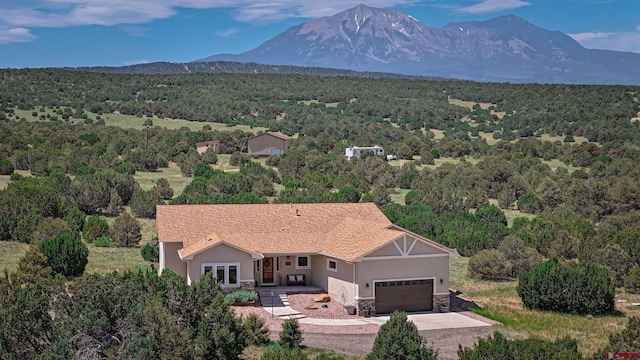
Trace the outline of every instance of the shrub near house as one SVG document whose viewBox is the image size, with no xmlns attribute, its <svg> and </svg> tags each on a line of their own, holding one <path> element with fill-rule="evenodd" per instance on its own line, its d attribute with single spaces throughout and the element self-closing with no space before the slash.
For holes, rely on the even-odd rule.
<svg viewBox="0 0 640 360">
<path fill-rule="evenodd" d="M 557 311 L 566 313 L 599 314 L 613 310 L 614 306 L 615 288 L 614 284 L 607 269 L 598 265 L 586 262 L 577 265 L 567 262 L 562 264 L 557 258 L 553 257 L 531 270 L 521 272 L 519 278 L 518 292 L 525 306 L 532 309 Z"/>
</svg>

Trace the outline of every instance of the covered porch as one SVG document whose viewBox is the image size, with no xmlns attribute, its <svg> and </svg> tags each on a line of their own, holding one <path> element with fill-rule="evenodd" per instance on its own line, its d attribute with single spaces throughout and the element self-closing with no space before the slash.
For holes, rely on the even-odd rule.
<svg viewBox="0 0 640 360">
<path fill-rule="evenodd" d="M 267 287 L 271 288 L 278 287 L 282 287 L 292 289 L 296 287 L 300 287 L 304 288 L 313 283 L 311 277 L 312 273 L 311 264 L 312 257 L 317 256 L 312 254 L 268 253 L 264 253 L 262 259 L 253 259 L 253 271 L 256 288 Z"/>
</svg>

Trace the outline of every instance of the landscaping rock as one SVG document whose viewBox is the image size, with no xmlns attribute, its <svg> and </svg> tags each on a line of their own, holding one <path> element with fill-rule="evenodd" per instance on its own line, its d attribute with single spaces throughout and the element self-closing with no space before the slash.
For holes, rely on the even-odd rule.
<svg viewBox="0 0 640 360">
<path fill-rule="evenodd" d="M 304 307 L 304 309 L 311 310 L 316 310 L 319 308 L 315 305 L 308 305 Z"/>
<path fill-rule="evenodd" d="M 313 301 L 316 302 L 323 302 L 325 303 L 330 301 L 331 300 L 329 295 L 327 294 L 322 294 L 315 297 L 314 297 Z"/>
</svg>

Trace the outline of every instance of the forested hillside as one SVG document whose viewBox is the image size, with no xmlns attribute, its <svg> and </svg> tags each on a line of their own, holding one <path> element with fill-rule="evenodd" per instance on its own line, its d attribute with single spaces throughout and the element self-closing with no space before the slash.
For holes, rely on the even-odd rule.
<svg viewBox="0 0 640 360">
<path fill-rule="evenodd" d="M 65 107 L 102 114 L 117 111 L 123 114 L 179 118 L 196 121 L 263 126 L 289 134 L 298 133 L 315 136 L 323 132 L 337 140 L 390 143 L 402 137 L 401 131 L 388 125 L 389 121 L 404 130 L 439 129 L 452 133 L 502 132 L 505 138 L 514 138 L 519 130 L 527 129 L 526 135 L 542 134 L 583 136 L 592 141 L 632 140 L 638 138 L 638 125 L 628 121 L 638 113 L 638 87 L 624 86 L 593 86 L 489 84 L 460 81 L 413 80 L 401 79 L 367 79 L 351 77 L 330 77 L 299 75 L 206 74 L 190 75 L 142 75 L 90 73 L 48 69 L 0 70 L 0 102 L 29 110 L 36 106 Z M 481 109 L 475 111 L 450 104 L 448 98 L 493 104 L 490 110 L 501 113 L 501 117 Z M 477 124 L 472 124 L 462 119 L 474 119 Z"/>
<path fill-rule="evenodd" d="M 145 246 L 152 238 L 142 238 L 136 219 L 154 219 L 156 204 L 340 202 L 374 201 L 394 223 L 451 247 L 470 260 L 482 278 L 514 279 L 548 257 L 606 266 L 619 291 L 640 291 L 640 132 L 638 87 L 487 84 L 473 82 L 290 75 L 240 74 L 125 75 L 42 69 L 43 70 L 0 70 L 0 218 L 0 239 L 35 245 L 65 233 L 92 246 Z M 159 333 L 128 333 L 160 319 L 166 322 L 182 321 L 179 327 L 167 329 L 188 347 L 199 341 L 198 321 L 185 319 L 170 298 L 134 299 L 139 305 L 129 313 L 129 304 L 100 310 L 107 315 L 93 314 L 86 293 L 121 275 L 83 279 L 62 295 L 60 281 L 53 281 L 49 260 L 35 248 L 20 259 L 17 271 L 8 271 L 0 279 L 0 314 L 20 314 L 11 304 L 35 294 L 51 301 L 51 308 L 41 307 L 38 314 L 46 318 L 49 311 L 100 320 L 101 327 L 82 328 L 95 322 L 46 320 L 40 328 L 17 316 L 0 330 L 9 335 L 14 327 L 45 336 L 23 344 L 17 336 L 0 343 L 0 349 L 18 356 L 46 350 L 69 355 L 96 341 L 106 344 L 93 350 L 101 356 L 134 356 L 133 347 L 144 342 L 151 353 L 160 354 L 152 345 Z M 254 159 L 242 151 L 253 132 L 210 130 L 213 123 L 242 124 L 290 134 L 290 153 Z M 346 160 L 343 148 L 352 145 L 380 145 L 399 158 L 391 162 L 375 156 Z M 202 130 L 168 129 L 153 125 L 161 118 L 200 121 Z M 141 130 L 107 125 L 116 114 L 128 114 L 146 124 Z M 221 153 L 197 153 L 196 142 L 219 140 Z M 140 279 L 151 292 L 176 282 L 172 277 L 160 280 Z M 170 166 L 180 170 L 181 191 L 173 191 L 171 179 L 163 178 Z M 151 185 L 141 188 L 139 174 L 159 174 Z M 197 310 L 212 324 L 215 313 L 206 306 Z M 491 274 L 484 271 L 496 262 L 511 265 Z M 140 275 L 125 275 L 128 286 Z M 193 291 L 180 288 L 182 297 Z M 219 166 L 223 158 L 229 167 Z"/>
</svg>

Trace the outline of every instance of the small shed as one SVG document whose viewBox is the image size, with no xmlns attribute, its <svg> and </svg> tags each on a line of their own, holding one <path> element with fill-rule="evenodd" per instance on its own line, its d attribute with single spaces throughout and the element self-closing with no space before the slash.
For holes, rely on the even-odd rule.
<svg viewBox="0 0 640 360">
<path fill-rule="evenodd" d="M 274 155 L 279 155 L 287 153 L 288 149 L 288 137 L 282 134 L 273 132 L 269 132 L 251 137 L 247 140 L 247 150 L 248 154 L 253 155 L 267 156 Z"/>
<path fill-rule="evenodd" d="M 198 153 L 201 154 L 205 152 L 210 148 L 213 148 L 213 150 L 216 154 L 219 153 L 219 141 L 215 140 L 212 141 L 200 142 L 196 144 L 196 148 Z"/>
</svg>

